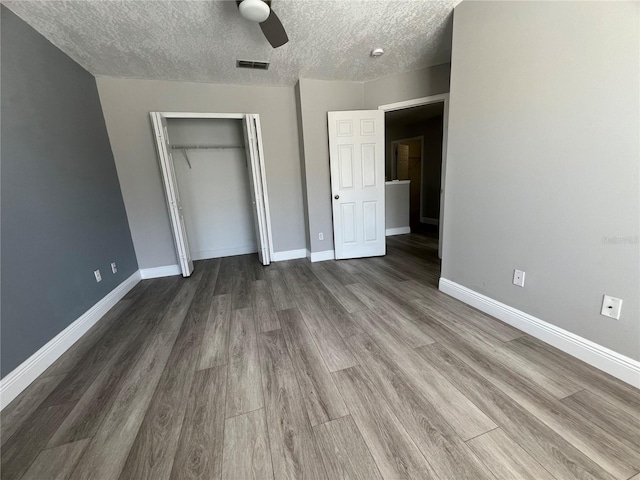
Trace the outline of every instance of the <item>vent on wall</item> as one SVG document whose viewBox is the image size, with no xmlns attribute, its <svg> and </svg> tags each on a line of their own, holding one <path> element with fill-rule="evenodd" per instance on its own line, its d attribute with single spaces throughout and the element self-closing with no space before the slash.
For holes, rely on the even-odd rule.
<svg viewBox="0 0 640 480">
<path fill-rule="evenodd" d="M 268 69 L 270 64 L 268 62 L 264 62 L 244 60 L 237 60 L 237 65 L 236 63 L 237 68 L 244 68 L 253 69 L 266 70 Z"/>
</svg>

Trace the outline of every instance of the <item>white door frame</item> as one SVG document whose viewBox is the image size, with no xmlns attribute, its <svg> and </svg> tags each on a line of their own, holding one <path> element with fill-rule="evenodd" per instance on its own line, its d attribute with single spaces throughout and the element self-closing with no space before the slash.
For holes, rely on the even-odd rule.
<svg viewBox="0 0 640 480">
<path fill-rule="evenodd" d="M 264 205 L 266 220 L 266 224 L 268 248 L 271 261 L 274 253 L 272 237 L 270 211 L 266 178 L 265 161 L 262 138 L 260 119 L 259 114 L 231 113 L 215 113 L 193 112 L 149 112 L 153 119 L 153 114 L 157 114 L 167 119 L 230 119 L 243 120 L 247 115 L 251 115 L 255 116 L 256 122 L 256 132 L 258 147 L 258 156 L 262 179 L 262 193 L 264 200 Z M 257 237 L 260 238 L 259 232 L 256 232 Z M 174 237 L 176 232 L 173 232 Z"/>
<path fill-rule="evenodd" d="M 445 204 L 445 189 L 447 149 L 448 129 L 449 101 L 449 93 L 441 94 L 418 98 L 410 100 L 389 104 L 379 106 L 378 109 L 387 112 L 436 103 L 443 102 L 443 123 L 442 156 L 441 179 L 440 212 L 439 219 L 439 230 L 438 257 L 442 260 L 443 242 L 443 223 Z"/>
<path fill-rule="evenodd" d="M 421 165 L 420 180 L 421 178 L 420 189 L 420 203 L 419 207 L 420 213 L 420 220 L 422 223 L 423 214 L 423 210 L 424 174 L 424 136 L 418 136 L 414 137 L 407 138 L 391 141 L 392 152 L 394 152 L 394 148 L 395 144 L 409 141 L 420 140 L 421 142 L 421 157 L 420 159 Z M 397 170 L 395 177 L 397 177 Z M 396 166 L 396 171 L 397 169 L 397 164 Z"/>
</svg>

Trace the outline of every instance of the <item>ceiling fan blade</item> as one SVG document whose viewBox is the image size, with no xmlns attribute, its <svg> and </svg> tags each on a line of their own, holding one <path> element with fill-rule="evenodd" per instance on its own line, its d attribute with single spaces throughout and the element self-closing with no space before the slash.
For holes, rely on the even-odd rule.
<svg viewBox="0 0 640 480">
<path fill-rule="evenodd" d="M 281 22 L 273 10 L 271 10 L 269 16 L 265 21 L 260 23 L 260 26 L 266 38 L 273 48 L 279 47 L 287 43 L 289 40 L 284 28 Z"/>
</svg>

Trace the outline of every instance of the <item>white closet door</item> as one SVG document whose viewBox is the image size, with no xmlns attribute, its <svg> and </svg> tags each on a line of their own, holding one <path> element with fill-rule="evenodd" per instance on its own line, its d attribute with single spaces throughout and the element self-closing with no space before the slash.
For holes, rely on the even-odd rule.
<svg viewBox="0 0 640 480">
<path fill-rule="evenodd" d="M 352 111 L 328 112 L 328 121 L 330 156 L 330 163 L 334 234 L 335 259 L 343 259 L 386 255 L 385 232 L 385 219 L 384 112 L 380 110 L 362 111 Z"/>
<path fill-rule="evenodd" d="M 263 265 L 269 265 L 271 261 L 269 232 L 270 233 L 268 214 L 267 213 L 268 203 L 266 200 L 266 184 L 264 176 L 264 168 L 261 147 L 259 140 L 257 121 L 257 115 L 247 114 L 244 119 L 243 124 L 245 140 L 245 147 L 248 173 L 249 175 L 255 227 L 258 238 L 258 255 L 260 260 Z"/>
<path fill-rule="evenodd" d="M 151 116 L 155 134 L 159 160 L 161 168 L 165 193 L 169 211 L 176 251 L 183 276 L 186 277 L 190 276 L 193 271 L 193 262 L 191 257 L 180 197 L 174 167 L 170 143 L 168 135 L 166 119 L 158 112 L 151 112 Z"/>
</svg>

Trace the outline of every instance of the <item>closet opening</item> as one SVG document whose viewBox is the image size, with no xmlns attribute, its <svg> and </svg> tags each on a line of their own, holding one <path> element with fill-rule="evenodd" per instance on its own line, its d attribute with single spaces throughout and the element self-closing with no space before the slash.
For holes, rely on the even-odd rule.
<svg viewBox="0 0 640 480">
<path fill-rule="evenodd" d="M 273 253 L 265 169 L 259 116 L 254 114 L 198 114 L 151 112 L 167 204 L 177 255 L 183 276 L 190 276 L 193 271 L 193 261 L 214 258 L 255 253 L 262 264 L 269 265 Z"/>
</svg>

